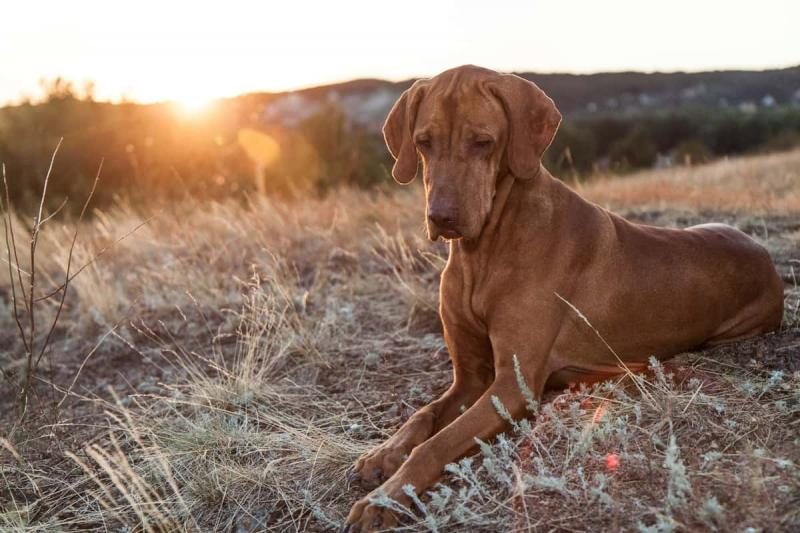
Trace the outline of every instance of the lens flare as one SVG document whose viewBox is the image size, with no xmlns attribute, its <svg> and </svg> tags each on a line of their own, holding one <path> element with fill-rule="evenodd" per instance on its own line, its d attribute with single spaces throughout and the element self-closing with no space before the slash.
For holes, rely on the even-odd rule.
<svg viewBox="0 0 800 533">
<path fill-rule="evenodd" d="M 183 97 L 182 97 L 174 102 L 176 108 L 183 114 L 187 116 L 196 116 L 201 114 L 208 110 L 211 104 L 212 100 L 211 98 L 200 95 L 188 95 Z"/>
</svg>

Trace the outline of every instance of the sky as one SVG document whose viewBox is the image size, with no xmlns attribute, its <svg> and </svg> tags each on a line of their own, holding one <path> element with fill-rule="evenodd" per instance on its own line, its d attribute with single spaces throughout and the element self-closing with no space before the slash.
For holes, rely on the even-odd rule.
<svg viewBox="0 0 800 533">
<path fill-rule="evenodd" d="M 668 2 L 641 0 L 577 0 L 519 1 L 498 0 L 304 1 L 180 0 L 71 1 L 3 0 L 0 34 L 0 104 L 18 101 L 24 96 L 39 97 L 39 80 L 61 76 L 79 85 L 93 80 L 97 99 L 117 101 L 123 99 L 145 102 L 176 100 L 189 104 L 256 91 L 281 91 L 365 77 L 395 80 L 432 75 L 456 65 L 472 63 L 498 70 L 583 73 L 627 70 L 656 71 L 778 68 L 800 64 L 799 0 L 761 0 L 757 2 L 705 0 L 675 0 Z"/>
</svg>

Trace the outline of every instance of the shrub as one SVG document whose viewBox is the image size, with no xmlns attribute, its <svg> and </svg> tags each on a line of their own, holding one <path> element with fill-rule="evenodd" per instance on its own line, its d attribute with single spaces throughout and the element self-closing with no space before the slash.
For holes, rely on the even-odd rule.
<svg viewBox="0 0 800 533">
<path fill-rule="evenodd" d="M 597 147 L 597 141 L 593 133 L 590 129 L 579 124 L 565 123 L 560 129 L 552 144 L 546 153 L 546 166 L 560 176 L 564 177 L 564 173 L 572 173 L 574 177 L 580 174 L 584 174 L 591 170 L 598 154 Z"/>
<path fill-rule="evenodd" d="M 692 138 L 680 142 L 673 150 L 674 161 L 678 164 L 699 164 L 707 162 L 713 158 L 713 154 L 709 148 L 704 144 L 702 140 L 696 138 Z"/>
<path fill-rule="evenodd" d="M 613 143 L 609 149 L 609 156 L 614 166 L 621 169 L 639 168 L 652 166 L 655 162 L 658 154 L 657 148 L 648 131 L 641 127 L 636 127 L 629 132 L 625 137 Z"/>
</svg>

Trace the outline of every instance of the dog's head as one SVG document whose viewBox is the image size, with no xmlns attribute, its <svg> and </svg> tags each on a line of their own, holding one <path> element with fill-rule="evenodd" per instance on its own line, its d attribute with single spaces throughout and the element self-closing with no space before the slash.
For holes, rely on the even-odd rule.
<svg viewBox="0 0 800 533">
<path fill-rule="evenodd" d="M 462 66 L 445 72 L 433 78 L 419 81 L 403 93 L 390 112 L 383 129 L 386 144 L 396 161 L 391 174 L 401 185 L 411 182 L 417 174 L 418 158 L 422 161 L 427 208 L 427 226 L 430 239 L 435 241 L 440 235 L 447 239 L 473 239 L 479 236 L 491 209 L 498 177 L 509 173 L 518 179 L 533 179 L 539 174 L 542 155 L 551 142 L 562 119 L 552 100 L 533 83 L 514 75 L 502 74 L 475 66 Z"/>
</svg>

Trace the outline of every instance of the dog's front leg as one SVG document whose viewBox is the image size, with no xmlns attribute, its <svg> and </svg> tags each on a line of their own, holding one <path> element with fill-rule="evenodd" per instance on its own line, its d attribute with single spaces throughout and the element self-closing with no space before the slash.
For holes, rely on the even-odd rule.
<svg viewBox="0 0 800 533">
<path fill-rule="evenodd" d="M 459 459 L 475 448 L 475 437 L 484 440 L 491 439 L 507 427 L 507 423 L 497 412 L 492 398 L 497 398 L 516 419 L 525 413 L 525 400 L 518 386 L 510 352 L 500 367 L 496 367 L 496 377 L 492 384 L 478 400 L 467 411 L 429 439 L 413 449 L 408 459 L 395 474 L 378 489 L 356 503 L 348 514 L 346 530 L 350 532 L 371 531 L 393 526 L 396 519 L 388 509 L 372 504 L 370 500 L 382 493 L 406 506 L 410 506 L 410 499 L 403 489 L 407 485 L 413 485 L 415 491 L 420 492 L 435 483 L 442 473 L 444 466 Z M 542 358 L 542 368 L 535 368 L 529 364 L 525 369 L 526 381 L 536 396 L 541 397 L 547 376 L 544 370 L 544 358 Z"/>
<path fill-rule="evenodd" d="M 445 338 L 454 368 L 454 380 L 452 385 L 441 397 L 415 412 L 389 439 L 374 448 L 357 460 L 352 470 L 351 479 L 357 481 L 366 488 L 377 487 L 397 471 L 414 448 L 421 444 L 450 423 L 481 396 L 490 385 L 493 375 L 491 364 L 491 347 L 487 337 L 461 330 L 455 327 L 449 327 L 445 320 Z"/>
</svg>

